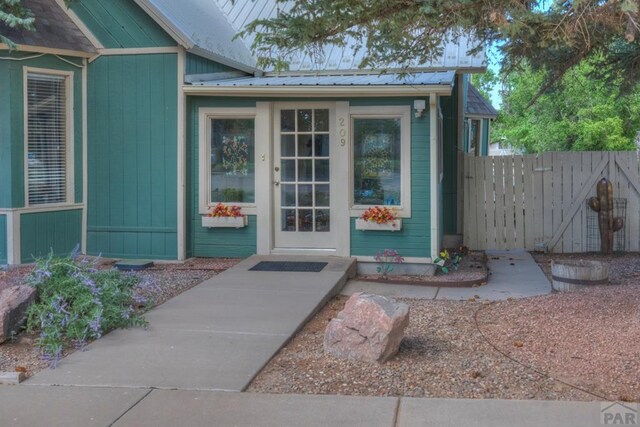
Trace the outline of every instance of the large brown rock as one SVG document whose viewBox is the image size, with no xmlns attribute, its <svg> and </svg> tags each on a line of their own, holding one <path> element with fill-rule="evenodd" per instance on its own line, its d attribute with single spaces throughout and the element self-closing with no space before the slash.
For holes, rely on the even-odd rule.
<svg viewBox="0 0 640 427">
<path fill-rule="evenodd" d="M 13 333 L 18 333 L 21 327 L 24 323 L 26 319 L 26 313 L 30 304 L 34 302 L 36 295 L 36 289 L 29 286 L 20 285 L 7 288 L 0 291 L 0 344 L 9 339 Z"/>
<path fill-rule="evenodd" d="M 356 293 L 349 298 L 344 308 L 329 324 L 325 332 L 324 345 L 325 352 L 338 357 L 366 361 L 385 362 L 397 353 L 406 327 L 409 322 L 409 307 L 403 303 L 398 303 L 382 296 L 363 293 Z"/>
</svg>

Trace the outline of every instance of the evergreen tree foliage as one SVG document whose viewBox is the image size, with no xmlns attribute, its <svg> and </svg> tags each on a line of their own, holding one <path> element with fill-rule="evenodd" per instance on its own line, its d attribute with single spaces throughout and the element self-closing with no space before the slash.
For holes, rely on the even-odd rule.
<svg viewBox="0 0 640 427">
<path fill-rule="evenodd" d="M 347 42 L 364 51 L 364 58 L 360 66 L 382 68 L 395 62 L 408 69 L 413 64 L 427 62 L 443 53 L 443 40 L 455 40 L 462 34 L 473 34 L 477 42 L 473 50 L 494 44 L 503 53 L 507 70 L 515 70 L 525 61 L 532 70 L 542 72 L 535 98 L 560 81 L 566 72 L 586 59 L 599 60 L 598 70 L 608 70 L 599 77 L 606 79 L 623 93 L 628 93 L 640 80 L 640 0 L 552 0 L 476 0 L 276 0 L 280 5 L 289 4 L 273 18 L 253 21 L 245 27 L 245 33 L 255 33 L 254 49 L 259 56 L 261 65 L 285 69 L 287 65 L 284 59 L 291 51 L 300 50 L 318 57 L 325 44 L 343 45 Z"/>
<path fill-rule="evenodd" d="M 25 28 L 33 31 L 34 16 L 30 11 L 21 5 L 21 0 L 0 0 L 0 43 L 7 44 L 10 48 L 14 48 L 14 43 L 3 34 L 2 27 L 5 26 L 9 28 Z"/>
</svg>

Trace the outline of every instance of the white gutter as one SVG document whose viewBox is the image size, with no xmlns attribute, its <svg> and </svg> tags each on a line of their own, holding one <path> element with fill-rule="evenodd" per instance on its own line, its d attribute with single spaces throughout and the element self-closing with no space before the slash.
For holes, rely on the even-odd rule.
<svg viewBox="0 0 640 427">
<path fill-rule="evenodd" d="M 271 86 L 216 86 L 194 85 L 184 85 L 183 89 L 185 94 L 200 96 L 216 95 L 253 96 L 261 95 L 268 96 L 278 96 L 301 97 L 309 96 L 320 97 L 326 97 L 337 96 L 341 97 L 356 96 L 374 97 L 379 96 L 387 97 L 394 96 L 424 96 L 430 94 L 434 94 L 442 96 L 450 96 L 453 88 L 448 85 L 420 85 L 416 86 L 402 85 L 384 85 L 376 86 L 372 85 L 352 86 L 323 86 L 319 85 L 305 86 L 300 85 L 290 86 L 277 85 Z"/>
</svg>

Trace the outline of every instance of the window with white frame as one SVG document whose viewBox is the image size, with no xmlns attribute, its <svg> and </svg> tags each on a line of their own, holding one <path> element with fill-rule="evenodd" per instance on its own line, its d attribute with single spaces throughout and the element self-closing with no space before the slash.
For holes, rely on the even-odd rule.
<svg viewBox="0 0 640 427">
<path fill-rule="evenodd" d="M 208 109 L 200 113 L 201 129 L 205 131 L 201 134 L 199 151 L 200 159 L 200 209 L 202 213 L 219 202 L 236 204 L 242 206 L 255 206 L 255 109 Z"/>
<path fill-rule="evenodd" d="M 72 180 L 73 157 L 71 114 L 71 73 L 65 73 L 32 71 L 26 70 L 26 77 L 26 161 L 27 199 L 29 205 L 56 204 L 71 202 L 73 185 Z"/>
<path fill-rule="evenodd" d="M 371 206 L 388 206 L 397 208 L 402 216 L 410 216 L 410 107 L 351 107 L 352 153 L 353 168 L 352 179 L 352 210 L 365 209 Z"/>
</svg>

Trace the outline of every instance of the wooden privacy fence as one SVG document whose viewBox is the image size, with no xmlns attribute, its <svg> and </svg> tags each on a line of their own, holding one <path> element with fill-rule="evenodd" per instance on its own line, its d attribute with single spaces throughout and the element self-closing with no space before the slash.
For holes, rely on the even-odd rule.
<svg viewBox="0 0 640 427">
<path fill-rule="evenodd" d="M 613 183 L 614 197 L 627 199 L 624 233 L 624 242 L 627 250 L 636 251 L 640 250 L 640 158 L 638 152 L 556 152 L 534 155 L 480 157 L 464 156 L 463 188 L 464 194 L 463 217 L 464 244 L 476 250 L 522 248 L 532 250 L 545 248 L 551 252 L 587 252 L 587 211 L 586 200 L 596 194 L 596 183 L 604 176 Z"/>
</svg>

